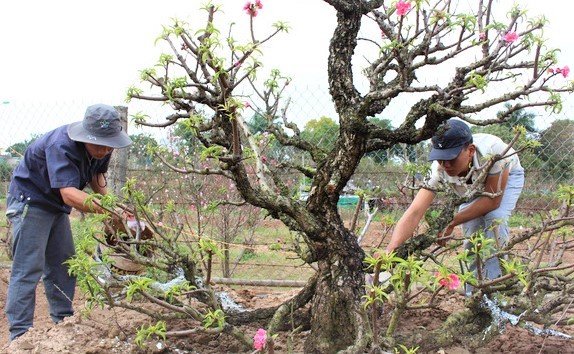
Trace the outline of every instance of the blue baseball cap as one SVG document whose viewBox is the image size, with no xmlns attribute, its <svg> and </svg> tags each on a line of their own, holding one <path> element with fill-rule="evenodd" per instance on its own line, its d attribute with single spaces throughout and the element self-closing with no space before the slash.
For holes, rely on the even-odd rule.
<svg viewBox="0 0 574 354">
<path fill-rule="evenodd" d="M 432 146 L 433 146 L 428 158 L 428 161 L 441 160 L 443 161 L 455 159 L 460 153 L 464 146 L 473 142 L 472 134 L 468 125 L 462 121 L 454 119 L 449 119 L 442 124 L 438 129 L 438 133 L 431 138 Z"/>
</svg>

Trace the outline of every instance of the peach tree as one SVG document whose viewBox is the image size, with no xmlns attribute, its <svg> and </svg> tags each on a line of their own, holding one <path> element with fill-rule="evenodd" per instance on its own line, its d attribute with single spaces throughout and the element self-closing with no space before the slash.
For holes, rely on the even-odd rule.
<svg viewBox="0 0 574 354">
<path fill-rule="evenodd" d="M 267 15 L 260 0 L 245 3 L 244 10 L 250 21 L 248 28 L 222 27 L 217 20 L 221 7 L 210 3 L 204 7 L 206 20 L 200 29 L 176 18 L 156 40 L 166 44 L 171 52 L 162 54 L 154 67 L 141 71 L 142 87 L 129 88 L 128 99 L 154 101 L 171 108 L 164 120 L 152 120 L 143 113 L 135 114 L 137 124 L 161 127 L 183 125 L 193 137 L 201 158 L 178 165 L 168 164 L 169 168 L 180 173 L 214 176 L 230 181 L 244 202 L 266 211 L 268 215 L 283 222 L 298 237 L 300 258 L 318 269 L 298 295 L 272 311 L 255 311 L 237 316 L 230 314 L 223 320 L 209 292 L 185 290 L 213 307 L 204 317 L 223 326 L 263 318 L 269 318 L 268 333 L 275 333 L 291 311 L 309 305 L 309 333 L 304 347 L 307 352 L 358 352 L 379 341 L 364 307 L 389 296 L 379 288 L 373 288 L 365 303 L 365 270 L 368 264 L 379 269 L 387 263 L 367 255 L 357 242 L 357 234 L 346 226 L 337 207 L 339 197 L 365 155 L 400 143 L 415 144 L 430 138 L 444 120 L 455 117 L 477 126 L 501 123 L 514 112 L 531 107 L 542 107 L 555 112 L 562 108 L 561 93 L 571 91 L 572 87 L 566 80 L 570 69 L 558 60 L 558 51 L 548 47 L 543 37 L 545 18 L 531 18 L 519 7 L 503 8 L 504 3 L 478 0 L 469 8 L 450 0 L 323 0 L 336 12 L 336 24 L 331 38 L 326 66 L 330 95 L 334 104 L 339 125 L 332 144 L 322 145 L 311 142 L 290 119 L 289 102 L 286 92 L 291 79 L 277 69 L 271 70 L 268 78 L 261 78 L 263 49 L 290 27 L 279 21 L 263 36 L 256 31 L 257 19 Z M 402 308 L 407 308 L 412 277 L 422 269 L 416 258 L 403 262 L 386 259 L 403 265 L 394 291 Z M 196 263 L 163 246 L 156 245 L 162 253 L 174 256 L 162 265 L 165 271 L 183 263 L 184 275 L 191 286 L 198 288 Z M 296 188 L 283 178 L 288 171 L 312 182 L 307 199 L 298 198 Z M 290 152 L 304 155 L 306 159 L 291 159 L 287 153 L 280 159 L 269 159 L 264 151 L 269 144 Z M 374 124 L 372 120 L 384 113 L 402 118 L 398 128 Z M 265 124 L 258 132 L 250 130 L 245 117 L 253 110 Z M 448 268 L 440 268 L 438 284 L 451 288 Z M 425 241 L 410 251 L 415 255 L 436 240 L 436 235 L 428 234 Z M 364 45 L 371 56 L 357 69 L 355 60 Z M 502 114 L 484 114 L 490 109 L 502 109 Z M 396 102 L 403 102 L 404 111 L 396 110 Z M 178 314 L 192 313 L 197 320 L 199 313 L 186 310 Z M 139 283 L 139 289 L 144 292 L 149 284 Z M 570 284 L 564 296 L 572 296 Z M 417 275 L 417 280 L 423 282 L 425 277 Z M 197 15 L 192 24 L 200 23 Z"/>
</svg>

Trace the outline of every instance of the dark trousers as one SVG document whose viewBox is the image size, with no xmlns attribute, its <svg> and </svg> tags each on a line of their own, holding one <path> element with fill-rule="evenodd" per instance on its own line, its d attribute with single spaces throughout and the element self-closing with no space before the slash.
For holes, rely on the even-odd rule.
<svg viewBox="0 0 574 354">
<path fill-rule="evenodd" d="M 61 212 L 51 212 L 38 207 L 28 205 L 8 194 L 6 215 L 12 224 L 13 236 L 13 260 L 6 306 L 6 312 L 10 327 L 10 339 L 12 340 L 26 332 L 33 324 L 36 288 L 41 278 L 44 286 L 50 309 L 50 317 L 56 323 L 73 314 L 72 300 L 73 301 L 76 279 L 68 274 L 68 267 L 63 263 L 74 255 L 74 243 L 68 214 Z"/>
</svg>

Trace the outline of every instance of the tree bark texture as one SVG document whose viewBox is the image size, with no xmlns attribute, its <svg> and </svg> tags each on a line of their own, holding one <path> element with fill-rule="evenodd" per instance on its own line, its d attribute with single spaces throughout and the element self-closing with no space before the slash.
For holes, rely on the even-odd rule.
<svg viewBox="0 0 574 354">
<path fill-rule="evenodd" d="M 323 256 L 318 259 L 318 273 L 317 290 L 312 301 L 311 322 L 311 332 L 305 344 L 305 353 L 332 353 L 351 347 L 365 332 L 365 325 L 361 312 L 361 301 L 364 294 L 363 251 L 359 246 L 355 235 L 345 227 L 337 211 L 337 201 L 340 193 L 352 176 L 365 151 L 366 141 L 368 134 L 364 129 L 366 117 L 355 110 L 361 99 L 353 84 L 351 61 L 356 43 L 356 37 L 360 27 L 362 14 L 357 11 L 338 11 L 338 24 L 330 44 L 329 67 L 329 77 L 330 91 L 339 114 L 340 134 L 336 147 L 318 170 L 312 185 L 318 190 L 317 196 L 311 194 L 308 209 L 319 221 L 328 223 L 318 241 L 313 243 L 316 254 Z M 348 4 L 351 8 L 355 5 Z"/>
<path fill-rule="evenodd" d="M 305 344 L 305 353 L 333 353 L 351 346 L 359 334 L 364 333 L 366 324 L 362 322 L 361 311 L 361 299 L 364 294 L 364 281 L 362 260 L 364 256 L 363 252 L 357 245 L 356 238 L 350 231 L 340 228 L 335 228 L 330 236 L 327 248 L 329 249 L 328 256 L 318 262 L 317 288 L 311 304 L 311 332 Z"/>
</svg>

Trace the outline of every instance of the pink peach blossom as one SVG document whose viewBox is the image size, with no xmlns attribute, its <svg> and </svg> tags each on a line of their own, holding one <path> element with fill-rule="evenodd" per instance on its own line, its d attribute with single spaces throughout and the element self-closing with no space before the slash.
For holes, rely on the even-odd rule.
<svg viewBox="0 0 574 354">
<path fill-rule="evenodd" d="M 506 33 L 504 37 L 503 38 L 506 42 L 511 43 L 516 41 L 519 37 L 519 35 L 515 32 L 514 31 Z"/>
<path fill-rule="evenodd" d="M 258 350 L 262 350 L 265 346 L 266 341 L 267 337 L 266 330 L 260 327 L 257 331 L 256 335 L 254 337 L 254 348 Z"/>
<path fill-rule="evenodd" d="M 568 75 L 570 71 L 570 70 L 568 66 L 564 66 L 561 70 L 561 72 L 564 78 L 566 78 Z"/>
<path fill-rule="evenodd" d="M 442 286 L 447 287 L 450 291 L 457 289 L 460 284 L 460 280 L 456 274 L 448 274 L 446 278 L 442 278 L 437 282 Z M 440 277 L 441 276 L 438 272 L 434 272 L 436 277 Z"/>
<path fill-rule="evenodd" d="M 253 17 L 257 16 L 258 12 L 258 10 L 263 8 L 263 6 L 260 0 L 256 0 L 254 4 L 249 1 L 244 5 L 243 9 L 246 13 L 252 17 Z"/>
<path fill-rule="evenodd" d="M 410 2 L 403 0 L 399 0 L 395 6 L 397 10 L 397 15 L 402 16 L 403 16 L 411 9 L 412 5 Z"/>
</svg>

